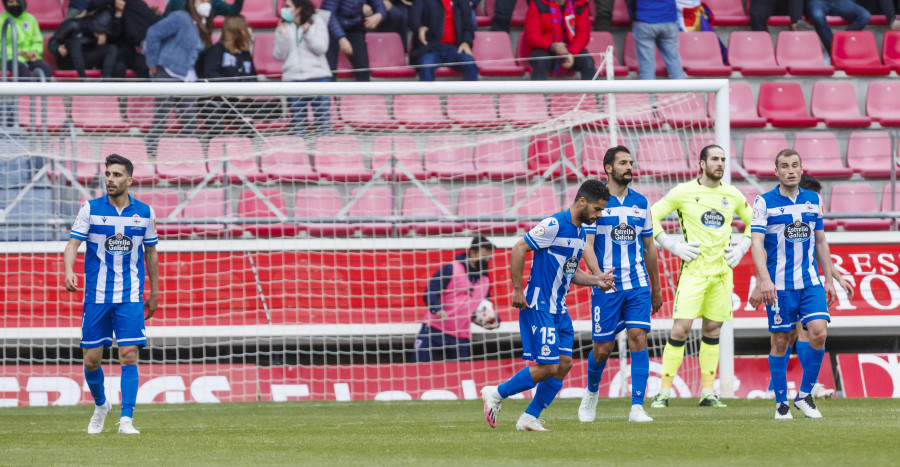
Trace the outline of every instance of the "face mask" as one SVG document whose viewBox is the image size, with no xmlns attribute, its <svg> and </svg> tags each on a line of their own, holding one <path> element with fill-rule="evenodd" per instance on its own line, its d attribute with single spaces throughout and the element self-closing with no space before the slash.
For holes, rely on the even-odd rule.
<svg viewBox="0 0 900 467">
<path fill-rule="evenodd" d="M 285 7 L 280 10 L 280 14 L 281 18 L 282 19 L 286 22 L 293 22 L 294 18 L 293 9 L 288 7 Z"/>
<path fill-rule="evenodd" d="M 199 15 L 204 18 L 208 18 L 210 16 L 212 7 L 211 3 L 203 3 L 196 6 L 196 10 Z"/>
<path fill-rule="evenodd" d="M 17 5 L 15 6 L 8 6 L 6 9 L 7 12 L 14 17 L 19 17 L 24 11 L 24 9 L 22 5 Z"/>
</svg>

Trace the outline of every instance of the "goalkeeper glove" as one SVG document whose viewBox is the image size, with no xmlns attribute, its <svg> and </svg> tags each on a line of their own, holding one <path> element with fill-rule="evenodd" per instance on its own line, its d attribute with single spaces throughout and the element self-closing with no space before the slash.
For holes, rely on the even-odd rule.
<svg viewBox="0 0 900 467">
<path fill-rule="evenodd" d="M 729 246 L 725 248 L 725 259 L 728 265 L 733 269 L 739 264 L 743 256 L 749 251 L 752 241 L 747 237 L 742 237 L 737 246 Z"/>
<path fill-rule="evenodd" d="M 685 262 L 689 262 L 697 258 L 700 254 L 699 243 L 695 241 L 686 243 L 677 240 L 664 232 L 661 232 L 656 238 L 656 240 L 660 246 L 668 251 L 672 254 L 680 258 Z"/>
</svg>

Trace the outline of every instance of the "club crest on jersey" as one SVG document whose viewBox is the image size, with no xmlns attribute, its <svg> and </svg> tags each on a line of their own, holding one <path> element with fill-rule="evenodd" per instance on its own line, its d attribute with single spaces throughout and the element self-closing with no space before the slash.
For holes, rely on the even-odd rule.
<svg viewBox="0 0 900 467">
<path fill-rule="evenodd" d="M 633 205 L 632 209 L 633 209 L 634 216 L 639 216 L 640 214 L 640 209 L 637 205 Z"/>
<path fill-rule="evenodd" d="M 773 323 L 776 325 L 780 325 L 783 321 L 782 317 L 776 311 L 776 313 L 773 317 Z"/>
<path fill-rule="evenodd" d="M 138 225 L 140 225 L 142 221 L 140 216 L 136 214 L 132 216 L 132 220 L 133 224 Z"/>
<path fill-rule="evenodd" d="M 806 207 L 809 212 L 810 210 L 810 212 L 814 210 L 814 207 L 810 201 L 807 201 L 805 204 Z"/>
<path fill-rule="evenodd" d="M 542 356 L 549 356 L 551 352 L 550 347 L 547 345 L 543 345 L 541 348 L 541 352 Z"/>
<path fill-rule="evenodd" d="M 706 212 L 701 215 L 701 223 L 705 226 L 712 229 L 716 229 L 720 228 L 724 225 L 725 221 L 725 216 L 719 212 L 715 209 L 710 209 L 712 210 Z"/>
<path fill-rule="evenodd" d="M 727 208 L 729 205 L 728 201 L 726 197 L 723 197 L 721 201 L 721 204 L 723 208 Z"/>
<path fill-rule="evenodd" d="M 635 242 L 636 238 L 636 232 L 633 227 L 623 222 L 618 225 L 611 230 L 610 234 L 612 242 L 619 245 L 628 245 Z"/>
<path fill-rule="evenodd" d="M 784 232 L 785 239 L 790 242 L 795 243 L 800 243 L 808 241 L 812 237 L 812 232 L 809 225 L 797 219 L 795 222 L 786 226 Z"/>
<path fill-rule="evenodd" d="M 131 238 L 126 236 L 121 233 L 118 233 L 114 236 L 107 237 L 104 243 L 105 248 L 108 253 L 115 256 L 122 256 L 128 254 L 130 254 L 134 247 L 134 243 Z"/>
<path fill-rule="evenodd" d="M 599 323 L 595 323 L 594 328 L 594 332 L 595 334 L 599 334 L 602 332 L 602 328 L 600 324 Z"/>
</svg>

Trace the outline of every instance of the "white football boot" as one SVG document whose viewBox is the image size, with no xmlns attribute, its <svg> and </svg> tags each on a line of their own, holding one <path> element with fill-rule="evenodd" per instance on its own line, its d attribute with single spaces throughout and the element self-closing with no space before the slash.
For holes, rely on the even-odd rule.
<svg viewBox="0 0 900 467">
<path fill-rule="evenodd" d="M 90 421 L 88 429 L 88 434 L 97 434 L 101 433 L 104 427 L 105 419 L 110 411 L 111 409 L 111 401 L 107 398 L 106 402 L 100 406 L 96 406 Z"/>
<path fill-rule="evenodd" d="M 595 419 L 599 392 L 590 392 L 589 390 L 585 389 L 578 411 L 578 417 L 581 422 L 593 422 Z"/>
<path fill-rule="evenodd" d="M 798 409 L 802 411 L 807 418 L 822 418 L 822 414 L 818 410 L 815 404 L 814 405 L 812 394 L 807 394 L 804 398 L 800 398 L 799 393 L 794 400 L 793 405 Z"/>
<path fill-rule="evenodd" d="M 776 409 L 775 418 L 777 420 L 788 420 L 793 419 L 790 408 L 789 404 L 787 402 L 783 402 L 778 404 Z"/>
<path fill-rule="evenodd" d="M 523 413 L 517 422 L 516 427 L 517 431 L 541 431 L 539 432 L 550 431 L 543 426 L 544 421 L 533 416 L 525 413 Z"/>
<path fill-rule="evenodd" d="M 834 397 L 835 393 L 835 390 L 826 388 L 822 383 L 816 383 L 813 388 L 811 392 L 814 399 L 826 399 Z"/>
<path fill-rule="evenodd" d="M 481 392 L 483 400 L 484 414 L 486 420 L 492 428 L 497 428 L 497 419 L 503 399 L 497 396 L 497 388 L 494 386 L 486 386 L 482 388 Z"/>
<path fill-rule="evenodd" d="M 133 427 L 133 422 L 131 417 L 121 417 L 120 419 L 118 431 L 119 434 L 141 434 L 138 430 Z"/>
<path fill-rule="evenodd" d="M 631 406 L 631 410 L 629 416 L 629 422 L 652 422 L 653 420 L 645 411 L 642 405 L 635 404 Z"/>
</svg>

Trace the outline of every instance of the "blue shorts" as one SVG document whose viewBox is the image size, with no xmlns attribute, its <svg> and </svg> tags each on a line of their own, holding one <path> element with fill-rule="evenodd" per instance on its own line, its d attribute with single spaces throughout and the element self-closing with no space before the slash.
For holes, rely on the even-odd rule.
<svg viewBox="0 0 900 467">
<path fill-rule="evenodd" d="M 572 356 L 572 347 L 574 343 L 574 330 L 571 318 L 568 313 L 560 313 L 554 314 L 529 308 L 519 311 L 520 333 L 524 351 L 522 359 L 533 361 L 542 364 L 558 364 L 560 355 Z"/>
<path fill-rule="evenodd" d="M 799 320 L 804 326 L 807 322 L 818 319 L 824 319 L 830 322 L 830 316 L 828 311 L 824 288 L 820 285 L 802 289 L 777 291 L 777 301 L 775 305 L 766 305 L 769 331 L 773 333 L 780 332 L 790 332 Z"/>
<path fill-rule="evenodd" d="M 136 303 L 102 304 L 83 304 L 82 339 L 80 344 L 81 348 L 94 348 L 102 346 L 112 347 L 113 331 L 119 346 L 136 345 L 142 347 L 146 345 L 146 339 L 144 321 L 144 302 Z"/>
<path fill-rule="evenodd" d="M 635 289 L 625 290 L 612 293 L 599 292 L 592 295 L 592 341 L 598 343 L 604 343 L 614 341 L 617 334 L 624 329 L 637 328 L 651 330 L 651 294 L 649 286 Z"/>
</svg>

